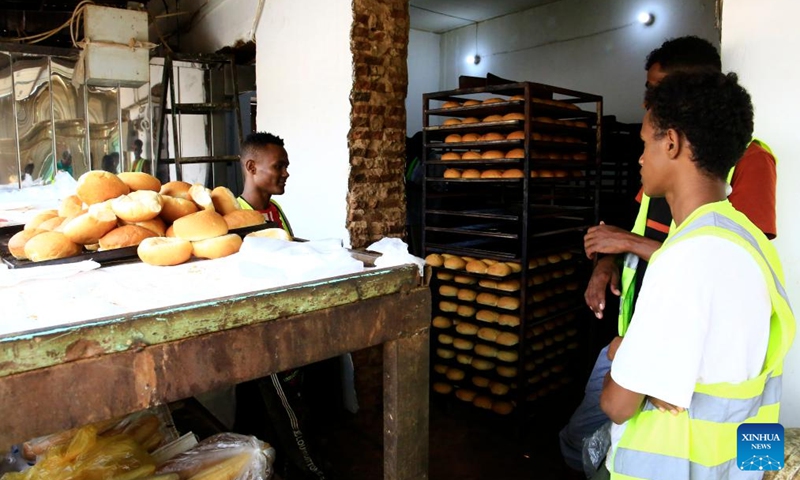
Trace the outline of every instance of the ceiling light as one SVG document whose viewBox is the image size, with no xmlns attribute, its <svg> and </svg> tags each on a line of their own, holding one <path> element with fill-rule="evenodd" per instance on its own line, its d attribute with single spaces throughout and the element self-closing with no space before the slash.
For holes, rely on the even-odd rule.
<svg viewBox="0 0 800 480">
<path fill-rule="evenodd" d="M 481 59 L 480 55 L 476 54 L 474 55 L 468 55 L 465 60 L 467 63 L 472 64 L 478 65 L 480 63 Z"/>
<path fill-rule="evenodd" d="M 654 22 L 655 18 L 653 14 L 648 12 L 640 12 L 637 17 L 637 20 L 642 24 L 646 26 L 651 26 Z"/>
</svg>

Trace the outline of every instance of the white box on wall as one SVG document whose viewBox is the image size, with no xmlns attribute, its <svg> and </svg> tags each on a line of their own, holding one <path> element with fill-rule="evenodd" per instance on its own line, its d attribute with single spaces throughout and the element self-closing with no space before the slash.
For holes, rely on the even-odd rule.
<svg viewBox="0 0 800 480">
<path fill-rule="evenodd" d="M 85 60 L 85 82 L 90 85 L 109 86 L 137 87 L 149 81 L 149 50 L 146 46 L 148 42 L 148 21 L 147 12 L 91 5 L 87 5 L 84 12 Z"/>
</svg>

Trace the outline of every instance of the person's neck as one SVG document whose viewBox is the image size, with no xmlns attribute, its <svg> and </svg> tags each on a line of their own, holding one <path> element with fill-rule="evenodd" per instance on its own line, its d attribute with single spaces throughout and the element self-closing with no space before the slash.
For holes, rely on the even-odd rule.
<svg viewBox="0 0 800 480">
<path fill-rule="evenodd" d="M 253 209 L 258 210 L 266 210 L 270 205 L 271 194 L 262 192 L 250 185 L 245 185 L 242 196 Z"/>
<path fill-rule="evenodd" d="M 690 215 L 696 210 L 704 205 L 721 201 L 726 199 L 726 185 L 723 181 L 707 177 L 703 175 L 681 182 L 674 190 L 666 195 L 666 199 L 670 207 L 674 222 L 678 227 Z"/>
</svg>

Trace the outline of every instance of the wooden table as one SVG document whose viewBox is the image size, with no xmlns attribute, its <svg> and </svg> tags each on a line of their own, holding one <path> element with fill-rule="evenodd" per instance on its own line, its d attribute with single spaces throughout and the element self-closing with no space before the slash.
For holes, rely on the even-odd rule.
<svg viewBox="0 0 800 480">
<path fill-rule="evenodd" d="M 0 449 L 39 436 L 118 416 L 364 348 L 382 344 L 384 355 L 384 479 L 423 479 L 428 477 L 428 392 L 430 297 L 429 288 L 421 286 L 416 266 L 399 266 L 286 287 L 90 321 L 69 327 L 0 338 L 0 444 Z"/>
</svg>

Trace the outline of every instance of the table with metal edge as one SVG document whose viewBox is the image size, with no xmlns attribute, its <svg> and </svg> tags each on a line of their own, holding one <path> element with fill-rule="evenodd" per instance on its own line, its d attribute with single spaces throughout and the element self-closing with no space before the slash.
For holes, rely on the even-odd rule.
<svg viewBox="0 0 800 480">
<path fill-rule="evenodd" d="M 278 288 L 92 320 L 67 326 L 0 337 L 0 411 L 4 412 L 0 425 L 0 449 L 39 436 L 129 413 L 364 348 L 382 344 L 384 363 L 384 479 L 427 479 L 428 461 L 428 404 L 430 291 L 422 285 L 416 266 L 404 265 Z"/>
</svg>

